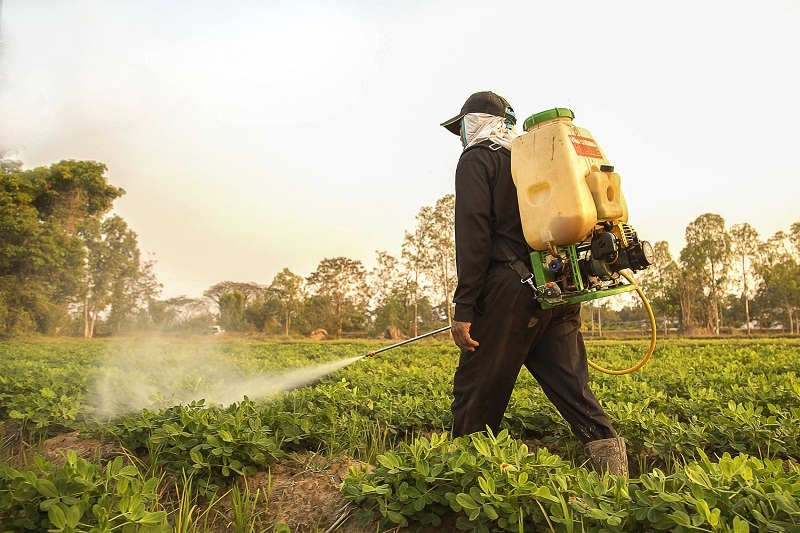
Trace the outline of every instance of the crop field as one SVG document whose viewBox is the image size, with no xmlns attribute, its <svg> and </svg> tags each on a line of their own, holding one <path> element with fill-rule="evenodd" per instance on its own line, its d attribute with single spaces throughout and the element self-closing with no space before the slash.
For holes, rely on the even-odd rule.
<svg viewBox="0 0 800 533">
<path fill-rule="evenodd" d="M 352 532 L 404 529 L 419 531 L 617 531 L 800 532 L 800 341 L 795 339 L 699 340 L 660 339 L 652 359 L 642 370 L 621 377 L 592 372 L 593 388 L 628 447 L 630 479 L 599 475 L 587 467 L 582 447 L 532 378 L 523 370 L 500 432 L 452 439 L 447 433 L 452 377 L 458 354 L 451 342 L 427 340 L 365 358 L 358 357 L 382 345 L 376 342 L 261 342 L 220 338 L 0 343 L 0 531 Z M 644 341 L 588 341 L 589 358 L 607 368 L 627 368 L 640 359 L 648 346 Z"/>
</svg>

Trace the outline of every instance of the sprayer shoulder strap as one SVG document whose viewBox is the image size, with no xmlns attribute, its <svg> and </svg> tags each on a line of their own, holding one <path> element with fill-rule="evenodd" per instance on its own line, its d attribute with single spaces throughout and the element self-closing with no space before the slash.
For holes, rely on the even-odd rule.
<svg viewBox="0 0 800 533">
<path fill-rule="evenodd" d="M 482 149 L 500 153 L 510 158 L 511 154 L 511 151 L 498 143 L 495 142 L 490 139 L 486 139 L 467 148 L 462 152 L 461 157 L 462 157 L 469 152 L 478 149 Z M 494 173 L 489 176 L 489 181 L 492 194 L 494 194 L 494 188 L 499 175 L 499 169 L 496 169 Z"/>
<path fill-rule="evenodd" d="M 508 260 L 508 264 L 520 277 L 522 282 L 531 284 L 533 287 L 533 275 L 522 260 L 515 254 L 506 240 L 502 237 L 498 236 L 498 242 L 504 254 Z M 488 149 L 492 151 L 503 153 L 510 157 L 512 151 L 489 139 L 485 140 L 467 148 L 462 154 L 474 149 L 481 148 Z M 492 182 L 492 187 L 494 186 L 494 182 Z"/>
<path fill-rule="evenodd" d="M 534 284 L 534 276 L 523 261 L 519 258 L 516 255 L 511 248 L 508 243 L 503 237 L 499 237 L 498 242 L 499 245 L 509 262 L 509 266 L 520 276 L 521 282 L 530 284 L 533 288 Z"/>
<path fill-rule="evenodd" d="M 467 148 L 462 152 L 462 155 L 472 150 L 477 148 L 481 148 L 488 149 L 492 151 L 499 151 L 504 153 L 510 156 L 510 150 L 495 142 L 490 139 L 486 139 Z"/>
</svg>

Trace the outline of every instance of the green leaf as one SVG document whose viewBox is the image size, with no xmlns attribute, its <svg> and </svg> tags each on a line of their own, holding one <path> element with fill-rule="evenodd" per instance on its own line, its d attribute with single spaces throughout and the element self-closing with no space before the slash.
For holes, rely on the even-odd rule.
<svg viewBox="0 0 800 533">
<path fill-rule="evenodd" d="M 203 459 L 202 453 L 201 455 L 198 451 L 192 450 L 190 452 L 190 456 L 195 465 L 200 466 L 201 466 L 207 463 Z"/>
<path fill-rule="evenodd" d="M 56 487 L 53 482 L 45 478 L 37 479 L 34 486 L 39 493 L 48 498 L 58 498 L 60 495 Z"/>
<path fill-rule="evenodd" d="M 487 503 L 482 506 L 482 508 L 487 517 L 491 520 L 497 520 L 498 518 L 498 514 L 497 512 L 492 505 Z"/>
<path fill-rule="evenodd" d="M 381 466 L 388 469 L 392 469 L 399 468 L 400 464 L 397 458 L 392 454 L 382 454 L 377 456 L 377 460 Z"/>
<path fill-rule="evenodd" d="M 684 512 L 680 511 L 675 512 L 667 516 L 670 518 L 677 524 L 683 526 L 692 527 L 692 522 L 688 514 Z"/>
<path fill-rule="evenodd" d="M 675 503 L 683 501 L 684 497 L 682 495 L 665 492 L 661 492 L 656 496 L 661 500 L 668 503 Z"/>
<path fill-rule="evenodd" d="M 149 512 L 136 521 L 137 523 L 145 525 L 156 525 L 161 524 L 165 520 L 166 516 L 166 511 L 158 511 L 154 512 Z"/>
<path fill-rule="evenodd" d="M 132 465 L 128 465 L 124 467 L 119 471 L 119 475 L 123 476 L 132 477 L 138 476 L 139 472 L 137 468 Z"/>
<path fill-rule="evenodd" d="M 401 526 L 401 527 L 405 527 L 409 525 L 406 518 L 398 512 L 390 510 L 387 510 L 386 515 L 392 522 Z"/>
<path fill-rule="evenodd" d="M 713 508 L 710 512 L 706 519 L 711 526 L 716 529 L 720 522 L 721 512 L 720 508 Z"/>
<path fill-rule="evenodd" d="M 479 454 L 485 457 L 490 457 L 490 451 L 486 443 L 481 440 L 479 435 L 473 437 L 472 443 L 475 448 Z"/>
<path fill-rule="evenodd" d="M 541 499 L 555 503 L 559 503 L 560 499 L 556 496 L 553 495 L 549 487 L 545 485 L 539 487 L 533 492 L 533 496 L 537 499 Z"/>
<path fill-rule="evenodd" d="M 456 497 L 456 501 L 462 508 L 470 510 L 478 509 L 478 506 L 473 498 L 469 494 L 463 493 L 459 493 Z"/>
<path fill-rule="evenodd" d="M 68 525 L 67 522 L 66 514 L 62 508 L 64 504 L 56 504 L 51 507 L 48 512 L 48 519 L 50 520 L 51 524 L 55 526 L 57 531 L 63 530 Z"/>
<path fill-rule="evenodd" d="M 483 476 L 478 476 L 478 483 L 481 489 L 485 495 L 490 496 L 495 493 L 495 484 L 493 478 L 487 478 Z"/>
<path fill-rule="evenodd" d="M 687 467 L 685 471 L 687 476 L 691 481 L 700 486 L 706 489 L 712 490 L 713 486 L 711 481 L 707 473 L 700 468 L 693 468 Z"/>
<path fill-rule="evenodd" d="M 733 524 L 734 533 L 750 533 L 750 528 L 748 521 L 742 519 L 738 516 L 734 516 L 732 526 Z"/>
<path fill-rule="evenodd" d="M 60 499 L 58 498 L 51 498 L 42 501 L 39 506 L 42 511 L 48 511 L 51 507 L 57 503 L 59 503 Z"/>
<path fill-rule="evenodd" d="M 586 513 L 592 518 L 598 520 L 605 520 L 610 516 L 606 512 L 601 509 L 597 508 L 591 508 Z"/>
<path fill-rule="evenodd" d="M 78 525 L 83 514 L 80 509 L 78 505 L 74 505 L 69 508 L 66 515 L 67 522 L 70 528 L 76 528 Z"/>
<path fill-rule="evenodd" d="M 425 507 L 425 501 L 421 498 L 413 500 L 413 506 L 414 510 L 418 512 L 422 511 Z"/>
</svg>

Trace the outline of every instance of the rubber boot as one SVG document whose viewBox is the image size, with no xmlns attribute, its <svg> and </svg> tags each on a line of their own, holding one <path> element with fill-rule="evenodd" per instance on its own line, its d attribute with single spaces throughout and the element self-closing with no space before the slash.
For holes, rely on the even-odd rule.
<svg viewBox="0 0 800 533">
<path fill-rule="evenodd" d="M 594 469 L 601 474 L 608 472 L 618 476 L 628 476 L 628 460 L 626 452 L 626 445 L 624 439 L 620 437 L 603 439 L 588 442 L 585 446 L 585 452 L 588 457 Z"/>
</svg>

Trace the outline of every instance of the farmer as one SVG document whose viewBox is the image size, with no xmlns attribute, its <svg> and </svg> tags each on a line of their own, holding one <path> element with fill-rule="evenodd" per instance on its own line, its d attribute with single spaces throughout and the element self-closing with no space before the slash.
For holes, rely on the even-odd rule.
<svg viewBox="0 0 800 533">
<path fill-rule="evenodd" d="M 521 367 L 525 366 L 570 426 L 574 434 L 585 446 L 586 453 L 596 470 L 628 475 L 625 442 L 620 438 L 589 387 L 588 363 L 580 328 L 580 304 L 563 305 L 543 310 L 534 297 L 534 292 L 509 265 L 518 258 L 531 269 L 529 251 L 522 230 L 516 190 L 510 170 L 510 145 L 516 136 L 514 110 L 504 98 L 489 91 L 472 94 L 456 116 L 441 124 L 450 132 L 460 136 L 463 149 L 455 174 L 455 235 L 458 282 L 454 295 L 455 313 L 452 331 L 456 345 L 462 350 L 454 378 L 454 390 L 452 433 L 455 437 L 489 429 L 497 433 Z"/>
</svg>

